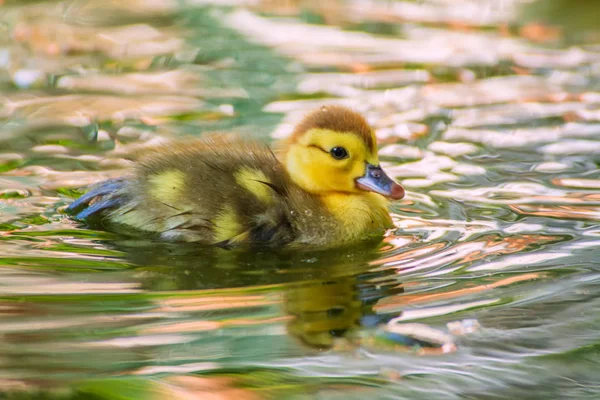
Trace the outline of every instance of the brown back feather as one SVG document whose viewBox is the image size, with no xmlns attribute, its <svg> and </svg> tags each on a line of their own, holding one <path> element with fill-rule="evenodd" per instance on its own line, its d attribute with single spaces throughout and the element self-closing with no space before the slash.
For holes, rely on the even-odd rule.
<svg viewBox="0 0 600 400">
<path fill-rule="evenodd" d="M 369 150 L 374 151 L 376 147 L 374 136 L 370 127 L 362 115 L 346 107 L 334 105 L 324 106 L 308 114 L 296 127 L 290 138 L 293 143 L 306 132 L 312 129 L 325 129 L 340 132 L 354 133 L 363 140 Z"/>
</svg>

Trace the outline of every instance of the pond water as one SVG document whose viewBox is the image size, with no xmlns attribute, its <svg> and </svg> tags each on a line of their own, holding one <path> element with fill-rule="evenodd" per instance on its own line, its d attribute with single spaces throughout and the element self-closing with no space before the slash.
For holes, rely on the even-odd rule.
<svg viewBox="0 0 600 400">
<path fill-rule="evenodd" d="M 8 2 L 0 5 L 0 398 L 122 399 L 407 398 L 413 399 L 600 398 L 600 39 L 595 2 L 539 1 L 284 1 L 122 1 Z M 376 129 L 386 170 L 405 185 L 408 196 L 392 205 L 395 228 L 379 246 L 316 252 L 250 252 L 136 240 L 89 229 L 68 219 L 61 210 L 88 184 L 123 174 L 137 151 L 161 141 L 213 131 L 230 131 L 264 140 L 282 139 L 308 109 L 338 102 L 362 111 Z"/>
</svg>

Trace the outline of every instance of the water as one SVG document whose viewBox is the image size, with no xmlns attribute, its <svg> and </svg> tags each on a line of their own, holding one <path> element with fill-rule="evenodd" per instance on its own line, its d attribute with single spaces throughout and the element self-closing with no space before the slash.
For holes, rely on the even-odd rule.
<svg viewBox="0 0 600 400">
<path fill-rule="evenodd" d="M 591 2 L 447 1 L 403 2 L 241 2 L 234 7 L 207 6 L 204 1 L 138 2 L 8 2 L 1 7 L 0 84 L 2 95 L 0 138 L 0 397 L 89 399 L 290 398 L 433 398 L 438 399 L 561 398 L 600 398 L 600 262 L 600 93 L 600 35 L 588 17 L 598 8 Z M 265 140 L 284 137 L 307 109 L 337 101 L 363 111 L 377 130 L 387 171 L 406 185 L 407 197 L 392 206 L 396 229 L 380 245 L 318 252 L 252 252 L 149 242 L 86 229 L 60 212 L 83 185 L 122 174 L 140 149 L 159 141 L 223 129 Z"/>
</svg>

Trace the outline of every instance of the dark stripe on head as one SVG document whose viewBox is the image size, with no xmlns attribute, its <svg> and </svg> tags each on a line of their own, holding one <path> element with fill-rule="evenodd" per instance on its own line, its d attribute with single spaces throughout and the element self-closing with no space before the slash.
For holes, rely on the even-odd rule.
<svg viewBox="0 0 600 400">
<path fill-rule="evenodd" d="M 370 151 L 375 151 L 376 145 L 372 130 L 362 115 L 346 107 L 335 105 L 324 106 L 310 113 L 297 125 L 290 139 L 295 141 L 306 132 L 312 129 L 322 129 L 355 134 L 364 142 Z"/>
</svg>

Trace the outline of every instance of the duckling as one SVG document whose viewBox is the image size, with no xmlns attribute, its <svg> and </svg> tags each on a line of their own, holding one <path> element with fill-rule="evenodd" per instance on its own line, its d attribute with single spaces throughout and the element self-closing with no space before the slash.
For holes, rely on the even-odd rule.
<svg viewBox="0 0 600 400">
<path fill-rule="evenodd" d="M 276 154 L 266 144 L 228 136 L 211 135 L 207 138 L 161 145 L 140 160 L 129 176 L 98 183 L 66 209 L 76 219 L 90 224 L 99 223 L 108 230 L 151 234 L 165 240 L 196 242 L 227 247 L 242 244 L 253 245 L 330 247 L 348 244 L 375 236 L 381 238 L 385 230 L 394 227 L 387 208 L 389 200 L 403 199 L 405 189 L 386 175 L 379 164 L 376 139 L 372 129 L 360 114 L 342 106 L 326 106 L 307 114 Z"/>
</svg>

